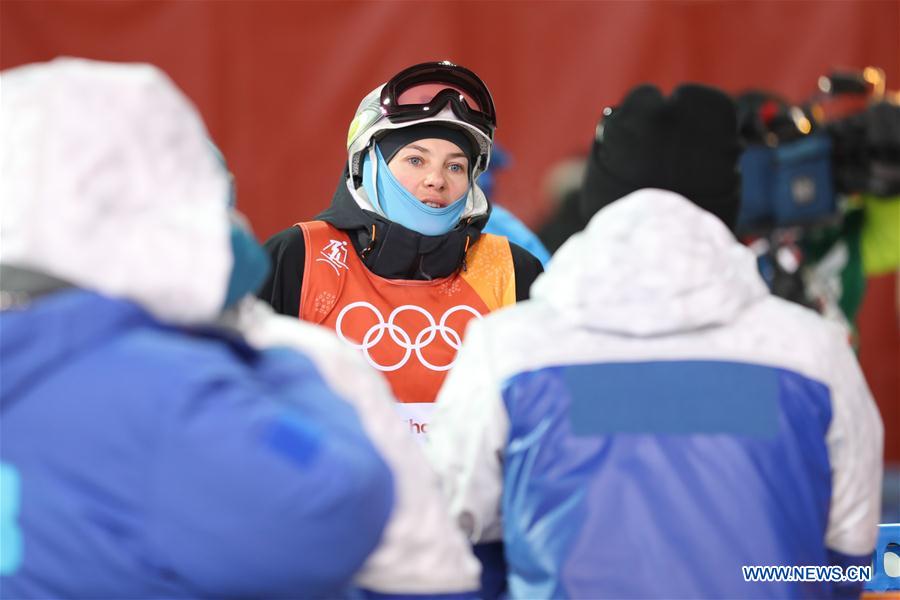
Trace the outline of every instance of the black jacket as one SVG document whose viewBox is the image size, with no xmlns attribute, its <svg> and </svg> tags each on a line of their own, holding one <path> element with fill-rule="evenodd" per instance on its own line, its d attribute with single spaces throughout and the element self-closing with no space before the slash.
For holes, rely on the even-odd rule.
<svg viewBox="0 0 900 600">
<path fill-rule="evenodd" d="M 465 248 L 477 240 L 490 213 L 469 218 L 447 233 L 439 236 L 428 236 L 415 232 L 372 212 L 361 209 L 345 185 L 346 171 L 334 195 L 331 206 L 315 218 L 347 232 L 356 251 L 370 271 L 381 277 L 392 279 L 427 280 L 446 277 L 465 266 Z M 257 296 L 272 305 L 276 312 L 293 316 L 299 315 L 301 285 L 303 277 L 306 251 L 303 235 L 298 227 L 292 226 L 272 236 L 264 245 L 272 261 L 272 271 Z M 516 244 L 510 243 L 515 274 L 517 300 L 527 299 L 531 285 L 543 269 L 538 259 Z"/>
</svg>

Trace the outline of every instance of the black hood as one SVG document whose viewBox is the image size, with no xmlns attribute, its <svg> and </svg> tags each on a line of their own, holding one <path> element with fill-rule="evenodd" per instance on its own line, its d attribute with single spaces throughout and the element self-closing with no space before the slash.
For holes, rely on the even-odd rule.
<svg viewBox="0 0 900 600">
<path fill-rule="evenodd" d="M 462 220 L 453 230 L 439 236 L 427 236 L 407 228 L 371 211 L 362 209 L 346 186 L 348 174 L 346 168 L 341 177 L 330 207 L 315 217 L 347 233 L 367 268 L 378 276 L 390 279 L 428 280 L 446 277 L 465 266 L 465 255 L 468 248 L 478 240 L 490 214 L 490 204 L 486 213 Z"/>
</svg>

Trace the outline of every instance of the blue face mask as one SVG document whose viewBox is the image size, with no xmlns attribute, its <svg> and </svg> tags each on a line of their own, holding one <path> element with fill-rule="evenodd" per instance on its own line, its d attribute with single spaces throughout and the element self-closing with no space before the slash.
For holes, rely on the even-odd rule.
<svg viewBox="0 0 900 600">
<path fill-rule="evenodd" d="M 371 154 L 366 154 L 363 159 L 362 179 L 364 188 L 372 204 L 387 218 L 407 228 L 429 236 L 440 235 L 448 232 L 457 224 L 465 208 L 468 190 L 458 199 L 444 208 L 433 208 L 424 204 L 398 182 L 386 163 L 376 143 L 375 150 L 377 165 L 374 181 Z"/>
</svg>

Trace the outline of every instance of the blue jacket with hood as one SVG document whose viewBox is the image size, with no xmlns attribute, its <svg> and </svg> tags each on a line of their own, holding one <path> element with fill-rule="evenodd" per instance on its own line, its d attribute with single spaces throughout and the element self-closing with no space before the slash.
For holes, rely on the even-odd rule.
<svg viewBox="0 0 900 600">
<path fill-rule="evenodd" d="M 4 72 L 0 137 L 7 141 L 0 150 L 3 256 L 0 325 L 0 461 L 0 598 L 59 597 L 124 598 L 157 597 L 332 597 L 341 594 L 380 538 L 394 501 L 391 473 L 365 433 L 355 411 L 330 389 L 305 355 L 284 349 L 258 350 L 210 325 L 219 318 L 236 265 L 230 242 L 226 175 L 208 148 L 206 132 L 194 109 L 155 67 L 62 59 Z"/>
<path fill-rule="evenodd" d="M 16 511 L 4 511 L 2 597 L 91 596 L 95 597 L 328 596 L 338 594 L 377 542 L 391 506 L 390 474 L 363 433 L 353 409 L 332 395 L 308 360 L 291 350 L 255 352 L 238 340 L 225 340 L 219 334 L 184 331 L 165 326 L 135 304 L 73 289 L 44 296 L 21 310 L 11 309 L 0 314 L 2 457 L 5 475 L 14 481 L 14 490 L 4 485 L 2 502 L 17 505 Z M 367 510 L 358 510 L 365 497 Z"/>
</svg>

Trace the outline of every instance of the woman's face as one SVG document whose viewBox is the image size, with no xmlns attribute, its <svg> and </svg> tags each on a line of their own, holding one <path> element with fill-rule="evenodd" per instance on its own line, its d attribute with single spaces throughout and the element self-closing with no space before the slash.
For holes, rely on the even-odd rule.
<svg viewBox="0 0 900 600">
<path fill-rule="evenodd" d="M 469 167 L 467 155 L 456 145 L 444 139 L 428 138 L 415 141 L 403 147 L 392 159 L 388 166 L 394 176 L 403 187 L 423 203 L 433 208 L 442 208 L 457 200 L 467 191 L 469 183 L 468 172 Z"/>
</svg>

